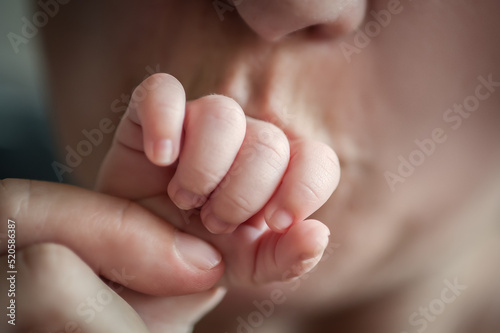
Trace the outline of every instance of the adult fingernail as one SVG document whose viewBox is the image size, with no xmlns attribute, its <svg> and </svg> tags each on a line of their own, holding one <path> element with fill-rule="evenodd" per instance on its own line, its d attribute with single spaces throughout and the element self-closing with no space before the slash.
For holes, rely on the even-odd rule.
<svg viewBox="0 0 500 333">
<path fill-rule="evenodd" d="M 221 262 L 222 258 L 219 252 L 214 249 L 211 245 L 191 235 L 179 231 L 175 231 L 175 249 L 180 258 L 187 264 L 202 270 L 209 270 L 217 266 Z"/>
<path fill-rule="evenodd" d="M 202 195 L 198 195 L 190 191 L 180 188 L 174 195 L 173 200 L 176 205 L 181 209 L 186 210 L 196 208 L 201 206 L 206 202 L 206 197 Z"/>
<path fill-rule="evenodd" d="M 156 162 L 163 165 L 167 165 L 171 163 L 172 163 L 173 147 L 173 145 L 172 140 L 168 139 L 163 139 L 156 142 L 155 150 L 155 154 Z"/>
<path fill-rule="evenodd" d="M 287 229 L 291 226 L 293 222 L 293 218 L 291 214 L 290 214 L 286 211 L 282 209 L 278 209 L 277 211 L 272 214 L 270 220 L 268 221 L 270 225 L 274 227 L 277 231 L 283 231 Z"/>
</svg>

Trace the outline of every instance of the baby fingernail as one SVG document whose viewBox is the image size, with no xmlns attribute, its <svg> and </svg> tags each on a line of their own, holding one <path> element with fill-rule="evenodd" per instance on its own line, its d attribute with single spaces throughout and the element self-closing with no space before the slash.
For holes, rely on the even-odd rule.
<svg viewBox="0 0 500 333">
<path fill-rule="evenodd" d="M 186 210 L 199 207 L 203 205 L 206 201 L 206 197 L 202 195 L 195 194 L 190 191 L 183 189 L 179 189 L 175 194 L 173 198 L 174 203 L 181 209 Z"/>
<path fill-rule="evenodd" d="M 270 219 L 269 224 L 273 226 L 278 230 L 283 231 L 289 228 L 293 222 L 293 218 L 291 214 L 290 215 L 287 211 L 280 209 L 277 210 L 277 211 L 273 213 Z"/>
<path fill-rule="evenodd" d="M 312 258 L 308 258 L 304 257 L 299 264 L 293 267 L 292 271 L 296 276 L 300 276 L 310 271 L 318 264 L 321 259 L 322 255 L 321 254 L 317 256 Z"/>
<path fill-rule="evenodd" d="M 182 260 L 189 265 L 190 265 L 202 270 L 208 270 L 214 268 L 221 262 L 222 258 L 219 252 L 218 252 L 209 244 L 195 237 L 176 230 L 175 235 L 175 248 L 177 253 Z"/>
<path fill-rule="evenodd" d="M 232 224 L 229 224 L 220 220 L 216 216 L 212 214 L 209 214 L 202 218 L 203 223 L 205 226 L 211 233 L 218 234 L 230 233 L 235 230 L 237 226 Z"/>
<path fill-rule="evenodd" d="M 156 162 L 163 165 L 167 165 L 171 163 L 172 163 L 173 147 L 173 145 L 172 140 L 168 139 L 163 139 L 158 141 L 157 140 L 154 152 L 155 154 Z"/>
</svg>

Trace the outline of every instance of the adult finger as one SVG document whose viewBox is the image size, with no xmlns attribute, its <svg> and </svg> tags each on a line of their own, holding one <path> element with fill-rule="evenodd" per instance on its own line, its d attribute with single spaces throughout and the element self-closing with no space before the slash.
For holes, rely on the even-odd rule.
<svg viewBox="0 0 500 333">
<path fill-rule="evenodd" d="M 207 291 L 194 294 L 171 297 L 155 297 L 146 295 L 127 289 L 120 295 L 130 304 L 139 315 L 152 333 L 162 333 L 166 332 L 177 333 L 188 333 L 192 332 L 193 326 L 222 300 L 226 292 L 225 288 L 219 287 Z"/>
<path fill-rule="evenodd" d="M 111 288 L 102 281 L 77 255 L 67 248 L 60 245 L 46 243 L 33 245 L 17 250 L 15 262 L 15 274 L 5 272 L 13 270 L 6 266 L 8 254 L 0 257 L 2 270 L 6 275 L 1 282 L 2 308 L 7 310 L 7 316 L 0 324 L 0 331 L 5 332 L 85 332 L 93 333 L 104 332 L 125 332 L 144 333 L 149 332 L 145 324 L 133 309 Z"/>
<path fill-rule="evenodd" d="M 168 223 L 139 205 L 132 202 L 72 186 L 53 183 L 24 180 L 2 180 L 0 184 L 0 218 L 2 231 L 6 232 L 8 218 L 16 222 L 16 243 L 19 249 L 37 243 L 53 242 L 64 245 L 70 248 L 94 269 L 99 274 L 113 281 L 119 281 L 121 276 L 134 276 L 127 287 L 138 291 L 156 295 L 177 295 L 202 291 L 211 288 L 223 274 L 223 266 L 220 254 L 208 243 L 178 230 Z"/>
</svg>

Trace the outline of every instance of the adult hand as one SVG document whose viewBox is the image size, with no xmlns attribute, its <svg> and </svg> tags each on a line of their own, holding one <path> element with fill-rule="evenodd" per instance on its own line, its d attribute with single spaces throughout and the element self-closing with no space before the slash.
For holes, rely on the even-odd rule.
<svg viewBox="0 0 500 333">
<path fill-rule="evenodd" d="M 135 203 L 67 185 L 25 180 L 8 179 L 0 181 L 0 214 L 2 241 L 0 262 L 4 276 L 1 290 L 4 310 L 15 299 L 15 317 L 5 317 L 0 326 L 3 332 L 31 331 L 43 332 L 159 332 L 167 329 L 171 332 L 188 332 L 200 317 L 218 303 L 224 293 L 222 289 L 211 289 L 221 276 L 224 269 L 220 254 L 206 242 L 181 232 L 160 218 Z M 13 239 L 15 234 L 15 258 L 7 250 L 8 239 Z M 13 267 L 7 267 L 8 259 L 16 259 Z M 14 318 L 15 327 L 7 322 Z M 186 294 L 193 294 L 181 297 L 167 297 Z M 14 270 L 18 273 L 6 274 Z M 10 281 L 5 278 L 15 276 Z"/>
</svg>

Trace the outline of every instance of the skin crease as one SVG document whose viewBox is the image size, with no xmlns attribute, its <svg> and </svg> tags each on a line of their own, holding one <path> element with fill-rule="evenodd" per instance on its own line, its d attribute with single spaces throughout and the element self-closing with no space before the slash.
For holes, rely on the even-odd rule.
<svg viewBox="0 0 500 333">
<path fill-rule="evenodd" d="M 230 96 L 238 102 L 248 116 L 272 122 L 281 127 L 290 138 L 310 137 L 328 143 L 339 156 L 342 172 L 340 185 L 327 204 L 312 217 L 328 224 L 338 247 L 296 291 L 287 294 L 288 301 L 279 309 L 309 323 L 314 322 L 310 314 L 320 311 L 325 314 L 318 322 L 325 327 L 345 327 L 344 332 L 363 331 L 359 318 L 365 318 L 366 327 L 377 322 L 377 329 L 400 329 L 410 313 L 436 296 L 444 278 L 458 276 L 474 281 L 483 281 L 475 271 L 486 272 L 485 263 L 498 257 L 498 247 L 489 249 L 486 235 L 498 239 L 498 228 L 491 232 L 495 204 L 481 207 L 482 215 L 467 220 L 459 217 L 478 210 L 475 204 L 481 198 L 499 197 L 498 187 L 488 190 L 487 185 L 497 179 L 500 154 L 498 150 L 500 93 L 495 93 L 455 131 L 443 119 L 444 111 L 474 93 L 480 75 L 500 81 L 500 52 L 497 17 L 500 7 L 496 1 L 401 1 L 403 9 L 380 34 L 349 63 L 339 48 L 342 42 L 354 45 L 353 26 L 364 27 L 372 18 L 368 12 L 387 9 L 387 1 L 357 2 L 352 12 L 339 13 L 339 20 L 326 26 L 305 28 L 289 34 L 285 28 L 252 21 L 251 3 L 224 14 L 224 21 L 220 21 L 210 1 L 131 1 L 125 5 L 119 1 L 70 3 L 44 30 L 52 87 L 56 133 L 61 147 L 75 147 L 82 138 L 81 130 L 96 128 L 102 118 L 109 117 L 116 125 L 120 114 L 112 111 L 112 101 L 130 93 L 146 75 L 148 66 L 173 75 L 184 85 L 188 100 L 214 93 Z M 416 147 L 412 141 L 431 137 L 433 129 L 444 128 L 447 139 L 406 182 L 396 184 L 396 192 L 391 192 L 384 177 L 384 171 L 398 172 L 398 155 L 408 156 Z M 215 324 L 221 317 L 226 320 L 220 330 L 235 330 L 237 316 L 256 309 L 251 305 L 252 300 L 269 297 L 269 289 L 257 290 L 232 290 L 218 308 L 199 325 L 199 331 L 214 331 Z M 92 189 L 100 163 L 113 137 L 107 134 L 103 143 L 75 169 L 72 175 L 78 184 Z M 488 302 L 485 284 L 472 283 L 478 292 L 461 301 L 479 299 Z M 475 315 L 458 301 L 453 307 L 464 321 L 473 320 Z M 454 331 L 450 320 L 441 320 L 442 332 Z M 462 258 L 473 252 L 478 260 Z M 279 23 L 279 10 L 274 18 Z M 493 268 L 490 275 L 499 274 Z"/>
</svg>

